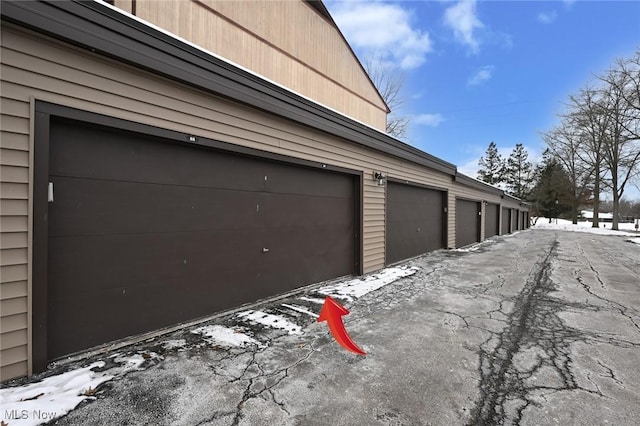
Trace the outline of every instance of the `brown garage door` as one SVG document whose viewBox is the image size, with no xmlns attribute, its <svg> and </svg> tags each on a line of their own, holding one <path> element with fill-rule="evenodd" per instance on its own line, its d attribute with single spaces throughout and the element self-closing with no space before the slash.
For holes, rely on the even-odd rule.
<svg viewBox="0 0 640 426">
<path fill-rule="evenodd" d="M 510 228 L 511 220 L 511 210 L 506 208 L 502 208 L 502 218 L 501 235 L 509 234 L 511 231 L 511 226 Z"/>
<path fill-rule="evenodd" d="M 481 216 L 479 215 L 481 206 L 479 202 L 461 199 L 456 199 L 456 247 L 462 247 L 480 241 L 480 224 Z"/>
<path fill-rule="evenodd" d="M 389 264 L 444 247 L 444 223 L 445 218 L 444 205 L 446 198 L 446 192 L 417 186 L 392 182 L 388 182 L 387 192 L 386 245 L 386 262 Z"/>
<path fill-rule="evenodd" d="M 485 208 L 485 239 L 499 234 L 499 223 L 500 205 L 488 203 Z"/>
<path fill-rule="evenodd" d="M 511 209 L 511 211 L 510 215 L 512 223 L 511 224 L 511 231 L 514 232 L 518 230 L 518 210 L 514 209 Z"/>
<path fill-rule="evenodd" d="M 111 341 L 199 317 L 315 282 L 355 273 L 355 179 L 350 175 L 232 154 L 71 121 L 52 119 L 50 131 L 50 179 L 54 185 L 54 202 L 49 204 L 47 354 L 49 359 Z"/>
</svg>

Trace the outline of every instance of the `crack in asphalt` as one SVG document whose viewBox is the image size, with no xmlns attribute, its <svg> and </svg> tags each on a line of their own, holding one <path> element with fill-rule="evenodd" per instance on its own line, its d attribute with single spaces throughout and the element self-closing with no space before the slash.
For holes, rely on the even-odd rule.
<svg viewBox="0 0 640 426">
<path fill-rule="evenodd" d="M 291 413 L 286 409 L 285 403 L 276 399 L 274 389 L 282 383 L 285 379 L 289 377 L 289 371 L 293 368 L 306 361 L 316 352 L 313 344 L 320 338 L 316 338 L 311 343 L 305 344 L 303 347 L 308 349 L 305 355 L 287 366 L 279 368 L 271 372 L 267 372 L 260 364 L 256 358 L 260 351 L 253 352 L 252 357 L 245 367 L 241 375 L 229 382 L 229 384 L 240 381 L 247 381 L 241 399 L 236 406 L 235 416 L 231 422 L 231 426 L 237 426 L 244 417 L 243 409 L 245 405 L 249 400 L 261 397 L 265 393 L 269 395 L 271 401 L 279 407 L 284 412 L 288 415 Z M 258 373 L 249 377 L 243 377 L 248 374 L 253 366 L 257 369 Z"/>
<path fill-rule="evenodd" d="M 629 311 L 634 312 L 636 316 L 640 315 L 636 309 L 630 308 L 620 303 L 611 300 L 607 298 L 594 293 L 589 285 L 584 280 L 580 273 L 580 269 L 575 269 L 574 274 L 578 282 L 584 289 L 588 293 L 594 297 L 608 304 L 629 320 L 638 332 L 640 332 L 640 324 L 635 320 L 633 315 L 628 313 Z M 578 246 L 578 249 L 592 272 L 593 272 L 601 288 L 605 289 L 607 287 L 600 277 L 600 273 L 593 265 L 584 251 L 582 247 Z M 620 264 L 617 261 L 616 264 Z"/>
<path fill-rule="evenodd" d="M 527 396 L 525 383 L 526 377 L 520 375 L 530 376 L 544 364 L 544 358 L 538 354 L 536 366 L 522 373 L 514 366 L 514 357 L 526 343 L 525 335 L 533 330 L 536 309 L 542 296 L 552 290 L 552 285 L 549 279 L 551 259 L 555 254 L 558 244 L 556 239 L 542 261 L 538 261 L 534 265 L 525 285 L 517 297 L 515 306 L 511 313 L 507 315 L 509 325 L 499 333 L 492 333 L 480 346 L 478 352 L 480 381 L 479 385 L 480 395 L 472 411 L 472 417 L 468 424 L 503 424 L 506 416 L 506 403 L 508 399 L 518 398 L 524 402 L 518 409 L 517 418 L 521 418 L 523 410 L 532 402 Z M 565 385 L 572 379 L 566 368 L 569 359 L 566 355 L 561 365 L 555 365 L 561 376 Z M 554 357 L 548 360 L 556 358 L 560 351 L 552 350 Z"/>
<path fill-rule="evenodd" d="M 603 398 L 608 398 L 592 378 L 592 374 L 587 372 L 585 377 L 590 386 L 580 385 L 572 369 L 573 362 L 571 346 L 578 341 L 587 344 L 602 343 L 624 348 L 640 347 L 640 343 L 619 338 L 611 333 L 582 331 L 566 325 L 558 314 L 569 307 L 597 311 L 603 307 L 585 303 L 570 302 L 550 296 L 558 288 L 551 278 L 551 272 L 558 253 L 559 242 L 556 237 L 552 244 L 538 259 L 532 267 L 526 282 L 519 294 L 511 300 L 515 303 L 510 313 L 504 312 L 504 303 L 507 299 L 495 301 L 499 306 L 487 313 L 491 320 L 498 313 L 504 316 L 508 325 L 498 333 L 487 330 L 490 334 L 477 351 L 479 359 L 479 394 L 467 425 L 520 424 L 526 409 L 531 406 L 541 407 L 541 400 L 546 401 L 546 396 L 563 391 L 580 391 Z M 637 327 L 636 323 L 627 312 L 628 308 L 621 304 L 593 293 L 578 273 L 578 281 L 587 293 L 606 303 L 628 319 Z M 624 387 L 624 383 L 617 377 L 613 369 L 597 360 L 604 372 L 598 376 L 613 380 L 618 385 Z M 605 286 L 594 267 L 589 263 L 601 285 Z M 538 376 L 542 376 L 541 384 L 537 384 Z"/>
</svg>

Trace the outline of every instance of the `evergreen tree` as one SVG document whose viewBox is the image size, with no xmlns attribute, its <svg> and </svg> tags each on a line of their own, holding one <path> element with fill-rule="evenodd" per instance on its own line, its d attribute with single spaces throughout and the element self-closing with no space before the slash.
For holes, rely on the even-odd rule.
<svg viewBox="0 0 640 426">
<path fill-rule="evenodd" d="M 557 218 L 563 216 L 570 216 L 572 209 L 571 180 L 568 174 L 558 159 L 547 150 L 543 155 L 543 161 L 536 169 L 535 176 L 536 184 L 531 194 L 531 198 L 534 202 L 538 215 L 550 218 Z"/>
<path fill-rule="evenodd" d="M 522 144 L 517 144 L 507 160 L 504 172 L 504 179 L 507 185 L 509 193 L 514 196 L 521 199 L 527 199 L 530 192 L 533 179 L 532 172 L 532 165 L 528 160 L 528 153 Z"/>
<path fill-rule="evenodd" d="M 486 151 L 485 156 L 480 158 L 478 164 L 480 168 L 478 171 L 478 179 L 490 184 L 495 185 L 503 182 L 504 160 L 498 151 L 496 144 L 492 141 L 489 145 Z"/>
</svg>

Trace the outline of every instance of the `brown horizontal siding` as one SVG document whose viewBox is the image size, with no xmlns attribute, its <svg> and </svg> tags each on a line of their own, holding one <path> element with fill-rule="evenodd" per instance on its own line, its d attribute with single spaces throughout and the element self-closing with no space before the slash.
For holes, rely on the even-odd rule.
<svg viewBox="0 0 640 426">
<path fill-rule="evenodd" d="M 0 333 L 6 333 L 26 328 L 27 326 L 27 313 L 18 313 L 20 314 L 8 315 L 2 317 L 2 321 L 0 325 Z"/>
<path fill-rule="evenodd" d="M 27 247 L 28 241 L 28 236 L 26 232 L 2 232 L 0 235 L 0 249 L 4 249 L 17 248 Z"/>
<path fill-rule="evenodd" d="M 27 340 L 27 328 L 17 330 L 10 332 L 0 334 L 0 339 L 2 343 L 2 348 L 9 349 L 23 346 L 25 341 Z"/>
<path fill-rule="evenodd" d="M 29 151 L 28 138 L 26 134 L 20 133 L 15 133 L 4 130 L 7 130 L 3 127 L 2 135 L 1 136 L 0 147 L 8 149 L 23 151 Z"/>
<path fill-rule="evenodd" d="M 24 183 L 14 183 L 0 182 L 0 197 L 4 200 L 15 200 L 28 199 L 28 184 Z"/>
<path fill-rule="evenodd" d="M 0 284 L 0 300 L 9 299 L 20 297 L 27 297 L 27 280 L 22 281 L 6 282 Z M 3 324 L 5 319 L 3 314 Z M 25 325 L 26 328 L 26 322 Z"/>
<path fill-rule="evenodd" d="M 27 345 L 21 345 L 5 349 L 0 350 L 0 366 L 2 366 L 2 371 L 4 375 L 5 366 L 9 366 L 16 363 L 25 362 L 27 358 Z"/>
<path fill-rule="evenodd" d="M 24 183 L 28 183 L 29 179 L 29 170 L 27 167 L 23 167 L 7 165 L 0 165 L 0 181 L 5 182 Z"/>
<path fill-rule="evenodd" d="M 21 117 L 29 117 L 30 112 L 29 109 L 29 103 L 19 100 L 17 100 L 5 97 L 0 98 L 0 111 L 6 112 L 10 111 L 10 115 Z"/>
<path fill-rule="evenodd" d="M 22 264 L 26 263 L 27 257 L 27 248 L 15 248 L 13 249 L 8 249 L 0 250 L 0 266 L 13 265 Z"/>
<path fill-rule="evenodd" d="M 0 148 L 0 164 L 10 166 L 14 166 L 29 167 L 29 153 L 26 151 L 10 149 Z"/>
<path fill-rule="evenodd" d="M 4 232 L 28 232 L 28 220 L 26 216 L 2 216 L 0 219 L 0 228 Z"/>
<path fill-rule="evenodd" d="M 10 282 L 27 280 L 27 263 L 23 264 L 15 265 L 0 266 L 0 274 L 2 275 L 1 282 Z M 2 315 L 11 315 L 7 312 L 3 311 Z"/>
<path fill-rule="evenodd" d="M 24 375 L 24 371 L 27 371 L 28 365 L 26 361 L 21 361 L 16 363 L 8 365 L 2 367 L 0 371 L 0 381 L 4 381 L 7 380 Z M 23 351 L 26 352 L 26 346 Z"/>
<path fill-rule="evenodd" d="M 11 199 L 3 199 L 0 203 L 0 215 L 7 216 L 28 215 L 28 200 L 24 199 L 24 200 L 19 199 L 15 200 Z"/>
<path fill-rule="evenodd" d="M 8 299 L 0 301 L 0 304 L 3 316 L 6 316 L 18 314 L 26 312 L 27 308 L 27 297 L 18 297 L 16 298 Z"/>
<path fill-rule="evenodd" d="M 3 109 L 3 113 L 0 116 L 0 126 L 4 131 L 9 133 L 28 134 L 29 132 L 29 120 L 19 116 L 9 115 Z"/>
</svg>

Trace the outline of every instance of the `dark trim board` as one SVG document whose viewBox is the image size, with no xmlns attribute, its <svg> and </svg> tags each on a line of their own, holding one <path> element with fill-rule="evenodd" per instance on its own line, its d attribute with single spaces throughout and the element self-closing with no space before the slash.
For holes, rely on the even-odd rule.
<svg viewBox="0 0 640 426">
<path fill-rule="evenodd" d="M 36 100 L 34 166 L 34 213 L 33 300 L 32 316 L 33 324 L 33 371 L 42 371 L 51 360 L 48 356 L 47 316 L 49 268 L 47 263 L 50 225 L 48 219 L 47 186 L 50 174 L 49 167 L 50 157 L 49 153 L 50 125 L 52 118 L 66 120 L 109 128 L 135 134 L 153 136 L 176 145 L 193 146 L 213 152 L 228 153 L 254 159 L 265 160 L 270 163 L 298 166 L 306 168 L 325 171 L 329 174 L 337 173 L 351 177 L 353 184 L 353 262 L 352 274 L 362 275 L 362 267 L 363 245 L 362 172 L 332 166 L 328 165 L 235 146 L 199 137 L 195 142 L 184 142 L 190 135 L 139 124 L 125 120 L 114 118 Z"/>
<path fill-rule="evenodd" d="M 49 134 L 50 114 L 39 110 L 36 103 L 35 121 L 34 154 L 33 205 L 34 209 L 33 215 L 32 302 L 31 310 L 32 318 L 32 340 L 33 368 L 34 372 L 42 371 L 47 367 L 47 313 L 48 297 L 47 292 L 48 268 L 47 264 L 48 254 L 48 190 L 49 168 Z"/>
</svg>

